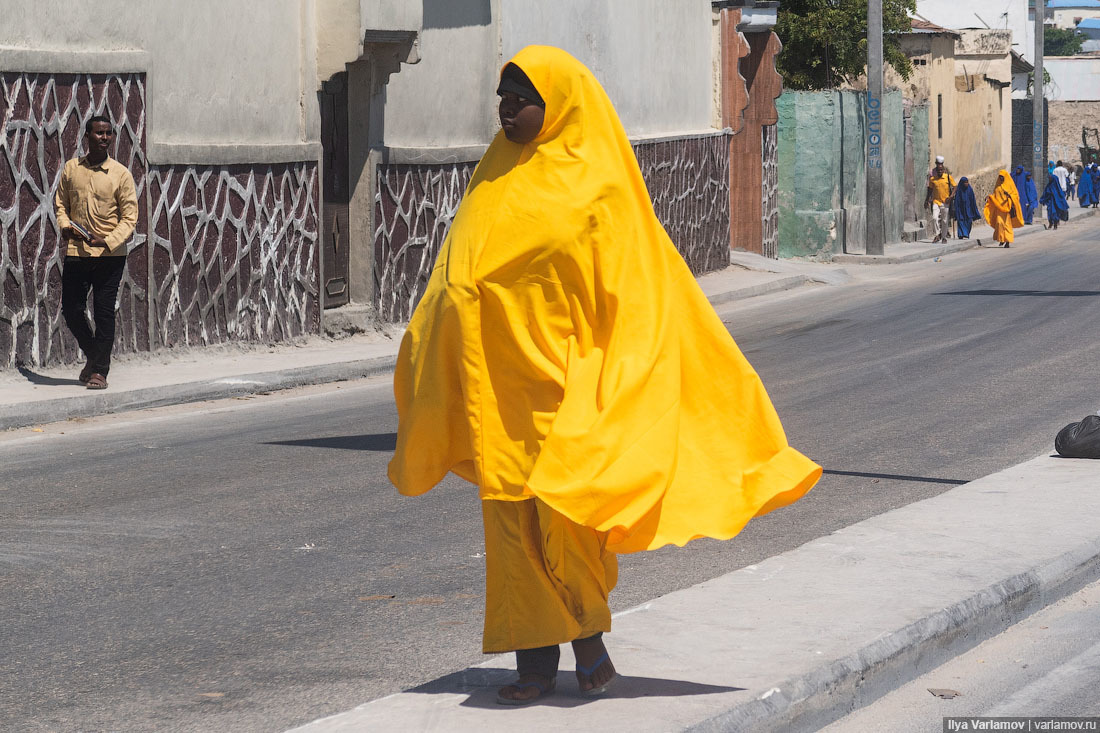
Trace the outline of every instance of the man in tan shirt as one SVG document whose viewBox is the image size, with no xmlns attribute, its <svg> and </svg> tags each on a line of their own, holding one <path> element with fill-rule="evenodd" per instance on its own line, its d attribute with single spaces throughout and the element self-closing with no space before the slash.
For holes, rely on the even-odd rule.
<svg viewBox="0 0 1100 733">
<path fill-rule="evenodd" d="M 951 203 L 957 183 L 945 167 L 943 156 L 937 156 L 935 160 L 935 166 L 929 176 L 925 205 L 931 212 L 932 231 L 934 236 L 933 242 L 945 242 L 949 233 L 948 218 Z"/>
<path fill-rule="evenodd" d="M 55 197 L 56 218 L 62 239 L 67 243 L 62 274 L 62 310 L 66 323 L 88 360 L 80 375 L 80 381 L 90 389 L 105 389 L 115 335 L 115 317 L 117 293 L 125 267 L 127 251 L 126 243 L 134 231 L 138 214 L 138 205 L 133 177 L 126 167 L 109 156 L 108 152 L 116 134 L 108 117 L 94 116 L 85 125 L 85 140 L 89 151 L 84 157 L 71 159 L 65 165 Z M 85 315 L 89 288 L 93 298 L 94 332 Z"/>
</svg>

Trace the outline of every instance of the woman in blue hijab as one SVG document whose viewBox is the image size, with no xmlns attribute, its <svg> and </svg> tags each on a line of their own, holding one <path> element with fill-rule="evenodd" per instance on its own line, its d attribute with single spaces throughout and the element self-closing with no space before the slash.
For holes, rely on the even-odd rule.
<svg viewBox="0 0 1100 733">
<path fill-rule="evenodd" d="M 1023 175 L 1024 179 L 1024 186 L 1019 191 L 1023 213 L 1024 222 L 1029 225 L 1033 223 L 1033 216 L 1035 211 L 1038 207 L 1038 193 L 1031 173 L 1025 171 Z"/>
<path fill-rule="evenodd" d="M 1050 175 L 1043 194 L 1039 199 L 1039 203 L 1046 206 L 1048 224 L 1046 228 L 1051 229 L 1057 229 L 1061 221 L 1068 221 L 1069 215 L 1068 203 L 1059 181 L 1055 176 Z"/>
<path fill-rule="evenodd" d="M 1094 175 L 1092 175 L 1092 165 L 1085 168 L 1078 182 L 1077 193 L 1079 203 L 1082 208 L 1088 208 L 1096 203 L 1097 198 L 1096 183 Z"/>
<path fill-rule="evenodd" d="M 967 177 L 961 177 L 951 205 L 951 213 L 957 224 L 958 239 L 969 239 L 973 221 L 982 219 L 982 214 L 977 206 L 975 195 Z"/>
</svg>

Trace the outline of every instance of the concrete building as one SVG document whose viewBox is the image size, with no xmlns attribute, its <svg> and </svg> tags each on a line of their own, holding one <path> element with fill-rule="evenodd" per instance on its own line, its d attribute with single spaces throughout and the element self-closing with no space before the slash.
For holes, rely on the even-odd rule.
<svg viewBox="0 0 1100 733">
<path fill-rule="evenodd" d="M 731 199 L 744 227 L 753 227 L 775 256 L 775 124 L 774 23 L 776 3 L 760 1 L 566 0 L 551 4 L 528 0 L 197 0 L 187 3 L 105 0 L 93 6 L 40 0 L 31 14 L 16 0 L 0 0 L 0 110 L 6 129 L 0 150 L 0 366 L 76 360 L 78 353 L 59 316 L 60 256 L 51 198 L 63 160 L 79 154 L 83 122 L 94 113 L 108 113 L 120 128 L 116 156 L 134 172 L 142 207 L 119 300 L 118 351 L 141 351 L 242 341 L 272 341 L 320 332 L 323 321 L 403 320 L 415 305 L 473 168 L 496 131 L 496 76 L 504 61 L 529 42 L 562 46 L 586 63 L 603 82 L 631 137 L 659 216 L 696 272 L 725 266 L 731 241 Z M 760 142 L 735 152 L 733 123 Z M 723 107 L 722 99 L 741 87 L 743 108 Z M 748 170 L 759 183 L 755 195 L 743 185 L 730 192 Z"/>
<path fill-rule="evenodd" d="M 1034 44 L 1033 0 L 917 0 L 916 12 L 918 16 L 944 28 L 1007 30 L 1012 32 L 1012 49 L 1019 53 L 1026 61 L 1033 62 Z"/>
<path fill-rule="evenodd" d="M 1063 29 L 1075 29 L 1082 20 L 1100 18 L 1100 0 L 1046 0 L 1044 24 Z M 1032 4 L 1032 18 L 1034 17 Z"/>
</svg>

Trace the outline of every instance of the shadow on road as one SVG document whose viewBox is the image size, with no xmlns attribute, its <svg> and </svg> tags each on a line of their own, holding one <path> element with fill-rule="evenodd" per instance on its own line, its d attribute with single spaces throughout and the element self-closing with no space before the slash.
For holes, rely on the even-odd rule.
<svg viewBox="0 0 1100 733">
<path fill-rule="evenodd" d="M 968 480 L 951 479 L 905 475 L 860 472 L 824 469 L 823 474 L 894 480 L 957 485 L 969 484 Z"/>
<path fill-rule="evenodd" d="M 649 697 L 678 697 L 743 691 L 747 688 L 715 685 L 679 680 L 621 675 L 605 695 L 595 698 L 582 697 L 571 672 L 563 670 L 558 674 L 558 687 L 555 693 L 533 704 L 557 707 L 576 707 L 603 699 L 617 698 L 626 699 Z M 497 689 L 515 680 L 516 672 L 511 669 L 476 667 L 463 670 L 443 677 L 407 691 L 412 693 L 435 694 L 466 694 L 470 697 L 460 704 L 465 707 L 473 707 L 504 711 L 515 709 L 496 703 Z"/>
<path fill-rule="evenodd" d="M 937 295 L 973 295 L 996 296 L 1020 296 L 1043 297 L 1077 297 L 1100 296 L 1100 291 L 1073 290 L 1061 291 L 1021 290 L 987 290 L 954 291 L 933 293 Z"/>
<path fill-rule="evenodd" d="M 267 442 L 266 445 L 277 445 L 371 451 L 393 451 L 396 447 L 396 433 L 355 435 Z"/>
</svg>

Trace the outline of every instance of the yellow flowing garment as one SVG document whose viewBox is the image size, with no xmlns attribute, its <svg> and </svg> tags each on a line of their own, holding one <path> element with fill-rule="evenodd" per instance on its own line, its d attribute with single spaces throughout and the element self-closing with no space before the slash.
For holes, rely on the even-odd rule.
<svg viewBox="0 0 1100 733">
<path fill-rule="evenodd" d="M 762 384 L 711 307 L 655 215 L 633 151 L 608 96 L 588 69 L 564 51 L 532 45 L 513 58 L 545 100 L 545 122 L 536 140 L 523 146 L 498 133 L 476 170 L 400 347 L 394 382 L 400 429 L 388 475 L 403 495 L 426 493 L 450 471 L 478 485 L 482 500 L 521 500 L 534 496 L 578 524 L 608 533 L 608 550 L 630 552 L 686 543 L 698 537 L 731 538 L 753 517 L 796 501 L 816 483 L 822 469 L 791 447 Z"/>
<path fill-rule="evenodd" d="M 1002 169 L 999 173 L 1003 180 L 987 198 L 983 212 L 986 221 L 994 230 L 994 240 L 1001 242 L 1014 242 L 1014 228 L 1023 227 L 1022 210 L 1017 189 L 1009 173 Z"/>
</svg>

